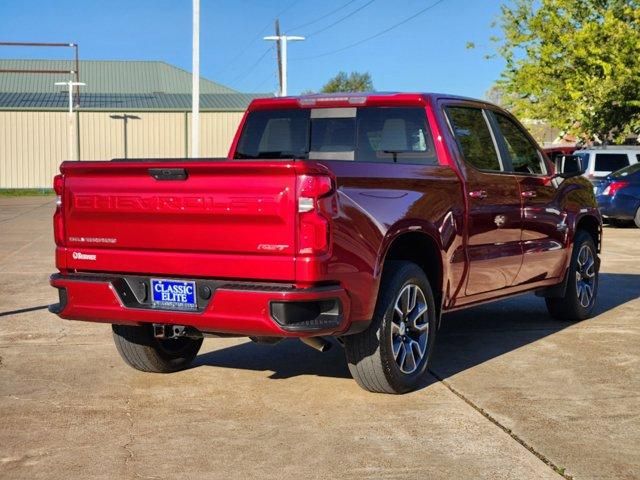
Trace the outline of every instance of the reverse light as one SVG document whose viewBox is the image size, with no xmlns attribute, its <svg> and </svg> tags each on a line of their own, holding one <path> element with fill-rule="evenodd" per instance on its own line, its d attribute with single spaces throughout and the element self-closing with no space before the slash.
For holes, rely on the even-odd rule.
<svg viewBox="0 0 640 480">
<path fill-rule="evenodd" d="M 629 182 L 623 181 L 614 181 L 607 186 L 602 193 L 602 195 L 609 196 L 614 196 L 618 190 L 619 190 L 629 185 Z"/>
<path fill-rule="evenodd" d="M 54 177 L 53 185 L 56 196 L 56 209 L 53 217 L 54 239 L 57 246 L 64 246 L 64 217 L 63 208 L 64 186 L 64 179 L 63 175 L 59 174 Z"/>
<path fill-rule="evenodd" d="M 306 255 L 319 255 L 327 252 L 329 248 L 330 222 L 328 212 L 323 208 L 324 201 L 319 201 L 330 195 L 334 190 L 332 178 L 322 175 L 301 175 L 298 179 L 298 230 L 299 234 L 298 243 L 298 253 Z"/>
<path fill-rule="evenodd" d="M 298 201 L 298 212 L 301 213 L 308 212 L 314 209 L 314 206 L 315 202 L 313 198 L 304 197 L 300 197 Z"/>
</svg>

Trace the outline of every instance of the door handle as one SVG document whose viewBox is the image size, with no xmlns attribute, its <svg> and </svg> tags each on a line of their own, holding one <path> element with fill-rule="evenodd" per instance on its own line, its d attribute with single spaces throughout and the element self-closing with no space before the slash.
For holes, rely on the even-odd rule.
<svg viewBox="0 0 640 480">
<path fill-rule="evenodd" d="M 470 191 L 469 194 L 470 197 L 476 199 L 483 199 L 487 197 L 487 192 L 484 190 L 478 190 L 476 191 Z"/>
<path fill-rule="evenodd" d="M 151 176 L 157 180 L 164 181 L 169 181 L 174 180 L 183 181 L 187 179 L 188 175 L 186 169 L 182 168 L 150 168 L 148 171 L 150 176 Z"/>
<path fill-rule="evenodd" d="M 537 196 L 537 195 L 536 191 L 523 191 L 521 194 L 522 197 L 527 198 L 533 198 Z"/>
</svg>

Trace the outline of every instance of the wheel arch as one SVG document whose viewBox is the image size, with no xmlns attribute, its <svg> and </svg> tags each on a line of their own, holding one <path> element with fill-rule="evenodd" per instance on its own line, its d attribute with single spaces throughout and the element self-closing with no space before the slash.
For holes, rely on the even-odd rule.
<svg viewBox="0 0 640 480">
<path fill-rule="evenodd" d="M 386 243 L 383 254 L 380 258 L 378 269 L 380 279 L 385 273 L 385 266 L 391 261 L 403 260 L 415 263 L 425 272 L 436 298 L 436 304 L 440 310 L 443 293 L 443 288 L 445 276 L 441 245 L 437 238 L 424 229 L 415 226 L 401 229 L 391 236 Z"/>
<path fill-rule="evenodd" d="M 586 231 L 592 238 L 596 247 L 596 250 L 599 254 L 601 250 L 602 234 L 602 225 L 599 219 L 592 215 L 584 215 L 578 219 L 575 229 L 574 238 L 577 231 L 582 230 Z"/>
</svg>

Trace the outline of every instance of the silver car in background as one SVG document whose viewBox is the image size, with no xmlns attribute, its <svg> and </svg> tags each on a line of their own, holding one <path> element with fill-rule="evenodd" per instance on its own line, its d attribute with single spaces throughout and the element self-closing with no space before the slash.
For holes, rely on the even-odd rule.
<svg viewBox="0 0 640 480">
<path fill-rule="evenodd" d="M 584 174 L 594 185 L 594 192 L 601 182 L 611 173 L 626 167 L 640 162 L 640 146 L 607 146 L 605 147 L 598 147 L 581 149 L 574 152 L 573 155 L 580 157 Z"/>
</svg>

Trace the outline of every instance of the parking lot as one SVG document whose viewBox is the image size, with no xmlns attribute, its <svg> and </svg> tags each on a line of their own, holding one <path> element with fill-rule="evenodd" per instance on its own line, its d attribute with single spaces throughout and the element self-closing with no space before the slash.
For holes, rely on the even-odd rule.
<svg viewBox="0 0 640 480">
<path fill-rule="evenodd" d="M 621 479 L 640 478 L 640 229 L 605 227 L 597 316 L 574 325 L 551 320 L 542 299 L 528 295 L 445 316 L 439 336 L 429 386 L 405 396 L 376 395 L 364 391 L 351 379 L 339 345 L 323 355 L 293 340 L 273 346 L 256 345 L 244 339 L 207 339 L 193 369 L 170 375 L 142 374 L 125 365 L 116 352 L 109 325 L 64 321 L 45 310 L 57 297 L 47 278 L 54 270 L 51 220 L 53 197 L 0 198 L 0 458 L 0 478 L 377 478 L 530 478 Z"/>
</svg>

